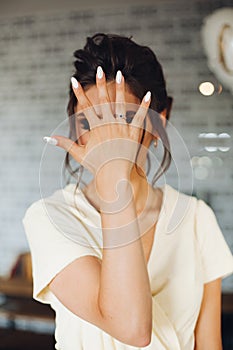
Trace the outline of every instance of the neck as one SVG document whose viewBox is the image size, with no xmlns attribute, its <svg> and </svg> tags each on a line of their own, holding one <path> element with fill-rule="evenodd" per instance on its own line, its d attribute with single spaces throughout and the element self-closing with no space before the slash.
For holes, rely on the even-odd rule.
<svg viewBox="0 0 233 350">
<path fill-rule="evenodd" d="M 144 170 L 140 167 L 137 172 L 135 165 L 134 166 L 131 172 L 130 181 L 132 186 L 137 214 L 139 214 L 144 210 L 146 205 L 146 201 L 148 200 L 150 188 L 151 187 L 147 180 L 147 178 Z M 88 185 L 83 188 L 83 192 L 87 198 L 96 208 L 99 212 L 99 202 L 97 196 L 95 192 L 94 180 L 92 180 Z"/>
<path fill-rule="evenodd" d="M 145 175 L 144 169 L 142 172 L 141 168 L 137 171 L 135 166 L 134 166 L 131 173 L 131 177 L 130 179 L 132 186 L 133 189 L 135 202 L 136 208 L 137 213 L 140 213 L 145 207 L 149 194 L 150 185 L 147 180 L 146 173 Z"/>
</svg>

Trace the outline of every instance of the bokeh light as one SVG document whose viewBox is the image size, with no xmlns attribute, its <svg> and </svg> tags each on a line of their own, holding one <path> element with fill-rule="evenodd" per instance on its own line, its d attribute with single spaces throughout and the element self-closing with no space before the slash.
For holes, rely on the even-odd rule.
<svg viewBox="0 0 233 350">
<path fill-rule="evenodd" d="M 210 96 L 214 93 L 215 89 L 213 84 L 210 82 L 204 82 L 199 85 L 199 90 L 202 95 L 206 96 Z"/>
</svg>

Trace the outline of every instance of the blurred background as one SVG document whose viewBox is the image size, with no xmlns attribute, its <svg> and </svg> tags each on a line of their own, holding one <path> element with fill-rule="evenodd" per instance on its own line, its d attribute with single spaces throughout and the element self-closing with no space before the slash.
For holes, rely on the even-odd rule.
<svg viewBox="0 0 233 350">
<path fill-rule="evenodd" d="M 205 200 L 213 209 L 228 245 L 233 252 L 233 159 L 232 141 L 233 121 L 233 29 L 232 0 L 199 0 L 153 1 L 119 0 L 115 2 L 101 0 L 97 3 L 93 0 L 40 1 L 22 0 L 0 0 L 0 77 L 1 81 L 0 96 L 0 152 L 1 156 L 0 185 L 1 190 L 0 205 L 0 349 L 20 349 L 53 348 L 54 315 L 47 305 L 42 305 L 31 299 L 32 287 L 29 249 L 23 229 L 22 219 L 26 210 L 31 203 L 61 186 L 62 180 L 53 176 L 59 168 L 65 154 L 59 149 L 48 150 L 44 157 L 45 146 L 42 136 L 49 136 L 58 126 L 67 131 L 66 110 L 70 77 L 73 72 L 73 52 L 84 45 L 87 37 L 99 32 L 120 34 L 131 36 L 137 43 L 152 47 L 163 67 L 169 95 L 174 97 L 173 107 L 170 119 L 172 126 L 169 130 L 175 159 L 161 181 Z M 223 296 L 222 329 L 225 350 L 233 349 L 232 331 L 233 327 L 233 275 L 224 279 L 222 283 Z"/>
</svg>

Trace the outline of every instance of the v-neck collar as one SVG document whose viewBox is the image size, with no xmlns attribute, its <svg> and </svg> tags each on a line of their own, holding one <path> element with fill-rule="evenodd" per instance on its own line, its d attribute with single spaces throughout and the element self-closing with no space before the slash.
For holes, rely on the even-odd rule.
<svg viewBox="0 0 233 350">
<path fill-rule="evenodd" d="M 99 212 L 89 201 L 82 190 L 78 187 L 77 190 L 76 194 L 81 200 L 83 204 L 81 214 L 83 218 L 91 221 L 96 223 L 101 224 L 101 215 Z M 158 227 L 160 223 L 161 218 L 166 214 L 167 214 L 167 196 L 170 186 L 171 185 L 165 184 L 159 188 L 162 190 L 163 194 L 162 202 L 161 207 L 156 226 L 155 231 L 155 236 L 157 235 Z M 72 188 L 72 192 L 74 192 L 75 184 L 70 184 L 66 186 L 68 187 L 66 188 Z M 90 217 L 90 211 L 92 215 Z"/>
<path fill-rule="evenodd" d="M 80 194 L 84 201 L 87 206 L 91 209 L 99 216 L 100 216 L 100 212 L 95 208 L 87 198 L 84 193 L 80 188 L 77 188 L 77 193 Z M 162 185 L 164 186 L 158 187 L 162 190 L 163 194 L 163 198 L 162 201 L 161 208 L 159 216 L 163 210 L 165 213 L 166 209 L 165 204 L 165 199 L 167 190 L 167 186 L 170 186 L 166 184 Z"/>
<path fill-rule="evenodd" d="M 172 189 L 171 185 L 165 184 L 163 186 L 159 187 L 163 193 L 162 202 L 160 212 L 156 224 L 155 228 L 154 237 L 147 265 L 148 272 L 151 278 L 151 273 L 154 252 L 157 245 L 157 241 L 158 241 L 161 229 L 164 225 L 161 226 L 164 218 L 168 216 L 168 204 L 169 204 L 167 196 L 168 196 L 169 189 Z M 95 223 L 99 229 L 101 226 L 101 215 L 98 211 L 89 201 L 81 189 L 77 188 L 76 196 L 78 196 L 79 200 L 83 203 L 81 213 L 85 221 L 86 220 L 90 220 L 92 224 Z M 75 184 L 70 184 L 65 187 L 70 191 L 71 187 L 74 194 Z"/>
</svg>

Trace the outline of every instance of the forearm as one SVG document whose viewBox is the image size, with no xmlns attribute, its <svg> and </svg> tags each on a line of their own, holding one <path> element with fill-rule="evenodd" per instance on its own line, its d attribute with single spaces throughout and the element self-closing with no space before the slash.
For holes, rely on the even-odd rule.
<svg viewBox="0 0 233 350">
<path fill-rule="evenodd" d="M 221 339 L 220 341 L 219 339 L 216 343 L 215 341 L 210 339 L 210 340 L 205 341 L 203 344 L 199 344 L 195 343 L 195 345 L 194 350 L 209 350 L 207 349 L 216 350 L 223 350 L 222 343 Z"/>
<path fill-rule="evenodd" d="M 114 210 L 114 204 L 112 213 L 106 213 L 103 205 L 101 211 L 101 217 L 103 236 L 103 252 L 99 294 L 99 303 L 100 309 L 105 317 L 109 318 L 113 322 L 127 329 L 130 325 L 131 329 L 142 334 L 147 334 L 152 326 L 152 301 L 150 285 L 145 258 L 143 250 L 137 218 L 135 204 L 132 193 L 131 185 L 124 182 L 118 203 L 122 203 L 122 206 L 127 205 L 119 210 Z M 101 195 L 108 200 L 115 198 L 114 190 L 115 184 L 112 182 L 107 185 L 105 181 L 105 188 Z"/>
</svg>

